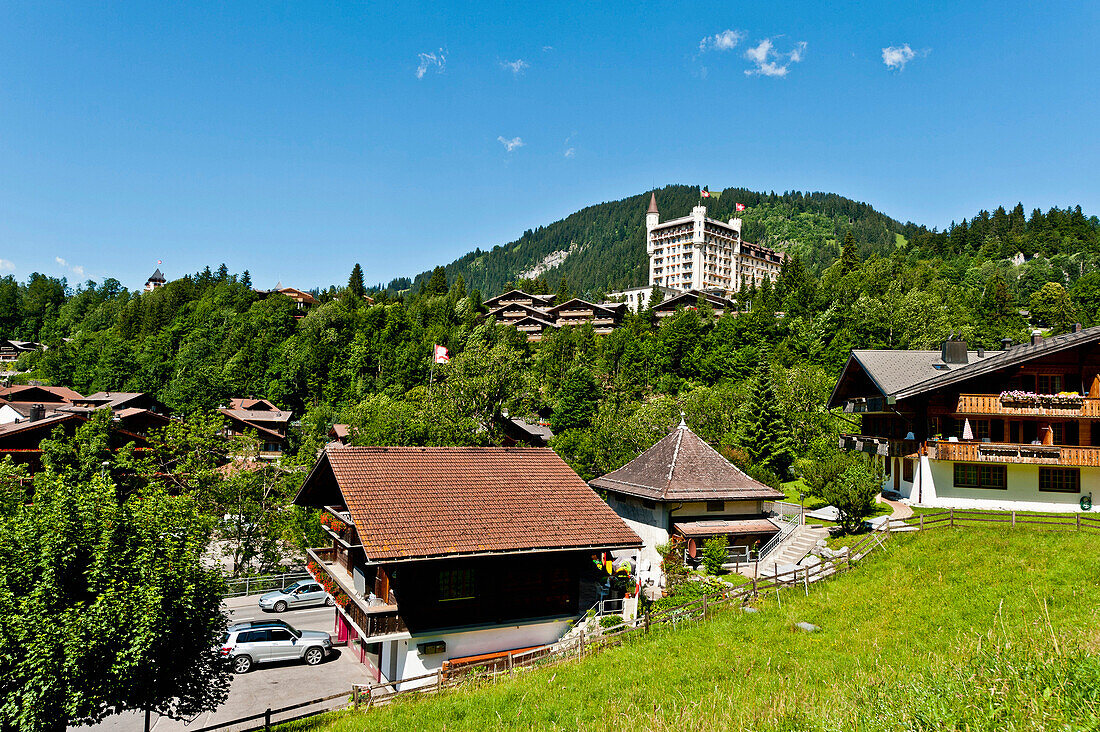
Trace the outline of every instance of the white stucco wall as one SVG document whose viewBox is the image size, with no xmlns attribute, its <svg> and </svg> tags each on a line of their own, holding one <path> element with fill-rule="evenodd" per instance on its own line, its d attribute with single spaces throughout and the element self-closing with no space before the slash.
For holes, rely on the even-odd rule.
<svg viewBox="0 0 1100 732">
<path fill-rule="evenodd" d="M 13 423 L 23 418 L 21 414 L 9 405 L 0 406 L 0 425 Z"/>
<path fill-rule="evenodd" d="M 559 640 L 569 628 L 570 619 L 558 619 L 528 624 L 506 625 L 476 630 L 463 630 L 433 634 L 419 634 L 407 640 L 400 640 L 383 644 L 382 669 L 388 673 L 393 670 L 391 678 L 404 679 L 438 671 L 445 660 L 473 655 L 551 644 Z M 417 651 L 417 644 L 445 641 L 447 650 L 442 653 L 422 655 Z M 397 685 L 403 690 L 434 683 L 431 678 Z"/>
<path fill-rule="evenodd" d="M 1092 493 L 1094 500 L 1100 500 L 1100 468 L 1080 467 L 1081 493 L 1039 492 L 1039 464 L 1007 464 L 1007 488 L 1003 490 L 960 488 L 954 486 L 954 462 L 931 460 L 922 456 L 919 467 L 917 487 L 908 494 L 913 503 L 931 507 L 1064 512 L 1080 511 L 1079 503 L 1081 496 Z"/>
</svg>

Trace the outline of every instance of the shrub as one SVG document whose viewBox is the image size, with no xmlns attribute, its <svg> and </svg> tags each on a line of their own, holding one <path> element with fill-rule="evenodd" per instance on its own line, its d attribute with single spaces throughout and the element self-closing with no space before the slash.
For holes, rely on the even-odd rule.
<svg viewBox="0 0 1100 732">
<path fill-rule="evenodd" d="M 711 574 L 716 575 L 721 572 L 722 565 L 726 563 L 728 555 L 727 551 L 728 545 L 728 539 L 724 536 L 709 538 L 705 543 L 702 554 L 702 562 L 707 572 Z"/>
<path fill-rule="evenodd" d="M 617 615 L 609 615 L 600 617 L 599 623 L 600 627 L 605 628 L 615 627 L 624 623 L 623 618 Z"/>
</svg>

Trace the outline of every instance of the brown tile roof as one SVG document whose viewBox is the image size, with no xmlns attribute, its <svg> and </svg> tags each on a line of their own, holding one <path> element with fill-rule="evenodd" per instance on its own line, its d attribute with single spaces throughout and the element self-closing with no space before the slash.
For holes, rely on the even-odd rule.
<svg viewBox="0 0 1100 732">
<path fill-rule="evenodd" d="M 482 553 L 509 553 L 580 549 L 600 550 L 642 546 L 639 537 L 612 511 L 558 455 L 548 448 L 465 447 L 343 447 L 323 453 L 294 501 L 300 505 L 320 505 L 335 498 L 333 479 L 352 517 L 369 561 L 390 561 Z"/>
<path fill-rule="evenodd" d="M 73 402 L 82 398 L 79 393 L 67 387 L 32 385 L 16 385 L 0 389 L 0 399 L 8 401 L 31 402 Z M 52 396 L 54 399 L 43 399 L 42 395 Z M 35 396 L 36 391 L 41 392 L 40 396 Z"/>
<path fill-rule="evenodd" d="M 767 519 L 744 519 L 742 520 L 704 520 L 673 523 L 673 530 L 685 537 L 694 538 L 727 535 L 738 535 L 771 534 L 777 533 L 781 530 L 776 524 Z"/>
<path fill-rule="evenodd" d="M 681 422 L 679 427 L 626 465 L 590 482 L 593 487 L 652 500 L 675 501 L 781 499 L 785 495 L 753 479 L 732 464 Z"/>
</svg>

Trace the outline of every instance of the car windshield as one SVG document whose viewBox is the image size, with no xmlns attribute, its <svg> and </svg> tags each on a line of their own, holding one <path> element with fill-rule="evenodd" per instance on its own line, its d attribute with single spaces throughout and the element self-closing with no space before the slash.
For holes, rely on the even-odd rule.
<svg viewBox="0 0 1100 732">
<path fill-rule="evenodd" d="M 303 584 L 302 582 L 296 582 L 286 587 L 286 588 L 281 591 L 285 594 L 293 593 L 297 588 Z"/>
</svg>

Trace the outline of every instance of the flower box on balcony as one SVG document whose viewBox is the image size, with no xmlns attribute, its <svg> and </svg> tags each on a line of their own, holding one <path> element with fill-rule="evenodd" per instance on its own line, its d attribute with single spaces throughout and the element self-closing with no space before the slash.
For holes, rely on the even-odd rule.
<svg viewBox="0 0 1100 732">
<path fill-rule="evenodd" d="M 1000 394 L 1000 400 L 1003 406 L 1030 407 L 1071 408 L 1080 408 L 1084 403 L 1084 397 L 1078 393 L 1064 392 L 1056 394 L 1042 394 L 1020 391 L 1007 391 Z"/>
</svg>

